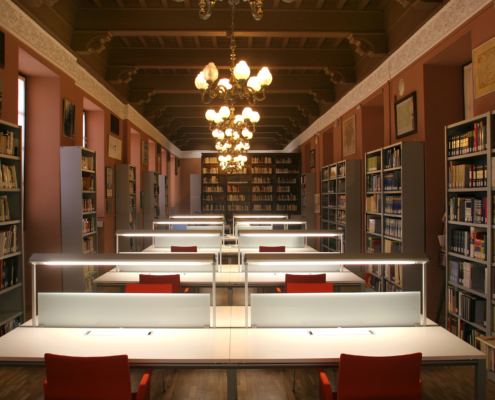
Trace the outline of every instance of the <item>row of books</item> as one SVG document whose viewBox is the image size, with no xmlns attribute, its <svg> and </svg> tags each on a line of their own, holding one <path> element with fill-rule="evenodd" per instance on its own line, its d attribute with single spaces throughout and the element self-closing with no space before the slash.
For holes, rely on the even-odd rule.
<svg viewBox="0 0 495 400">
<path fill-rule="evenodd" d="M 384 150 L 383 156 L 384 158 L 384 169 L 394 168 L 402 166 L 401 165 L 401 152 L 400 148 L 391 148 Z"/>
<path fill-rule="evenodd" d="M 342 164 L 338 164 L 337 166 L 338 172 L 337 170 L 338 176 L 339 177 L 345 177 L 345 169 L 346 171 L 345 163 L 340 163 Z"/>
<path fill-rule="evenodd" d="M 337 223 L 344 225 L 345 225 L 346 221 L 346 214 L 344 210 L 339 210 L 337 214 Z"/>
<path fill-rule="evenodd" d="M 367 192 L 380 192 L 381 190 L 381 177 L 382 176 L 373 174 L 371 175 L 367 175 L 367 177 L 366 188 Z"/>
<path fill-rule="evenodd" d="M 270 186 L 253 186 L 252 188 L 252 192 L 258 193 L 265 192 L 270 192 L 270 194 L 273 190 L 273 188 L 270 184 Z"/>
<path fill-rule="evenodd" d="M 276 187 L 276 192 L 281 193 L 289 193 L 291 191 L 291 187 L 289 186 L 280 186 L 280 185 Z"/>
<path fill-rule="evenodd" d="M 381 220 L 376 218 L 373 216 L 367 216 L 367 230 L 368 232 L 377 233 L 381 233 Z"/>
<path fill-rule="evenodd" d="M 95 210 L 95 200 L 90 198 L 83 198 L 82 201 L 82 208 L 83 212 L 94 212 Z"/>
<path fill-rule="evenodd" d="M 18 230 L 17 225 L 12 225 L 6 230 L 0 231 L 0 256 L 11 254 L 17 252 L 19 244 L 18 237 Z"/>
<path fill-rule="evenodd" d="M 19 326 L 20 326 L 20 317 L 17 317 L 12 320 L 1 326 L 0 327 L 0 337 L 6 334 Z"/>
<path fill-rule="evenodd" d="M 400 238 L 402 238 L 402 219 L 392 218 L 385 218 L 384 221 L 384 235 Z"/>
<path fill-rule="evenodd" d="M 290 204 L 284 205 L 276 204 L 276 211 L 280 211 L 295 212 L 299 209 L 298 208 L 296 204 Z"/>
<path fill-rule="evenodd" d="M 205 157 L 204 162 L 204 164 L 218 164 L 218 158 L 216 157 Z"/>
<path fill-rule="evenodd" d="M 456 336 L 459 336 L 458 325 L 458 319 L 457 317 L 449 316 L 447 319 L 447 330 Z"/>
<path fill-rule="evenodd" d="M 271 211 L 272 207 L 271 204 L 254 204 L 253 207 L 253 211 Z M 245 208 L 247 209 L 243 211 L 248 211 L 248 208 Z"/>
<path fill-rule="evenodd" d="M 19 139 L 15 137 L 13 132 L 7 131 L 3 132 L 0 132 L 1 136 L 0 137 L 0 153 L 3 154 L 16 156 L 20 156 L 19 145 Z"/>
<path fill-rule="evenodd" d="M 273 196 L 271 195 L 252 195 L 252 201 L 273 201 Z"/>
<path fill-rule="evenodd" d="M 253 183 L 271 183 L 271 178 L 269 177 L 253 177 Z M 288 180 L 288 178 L 278 178 L 281 180 Z M 287 182 L 278 182 L 278 180 L 277 179 L 277 183 L 289 183 Z"/>
<path fill-rule="evenodd" d="M 224 205 L 203 205 L 203 211 L 224 211 L 226 210 L 226 206 Z"/>
<path fill-rule="evenodd" d="M 486 150 L 487 146 L 487 129 L 485 121 L 474 123 L 474 129 L 471 131 L 451 136 L 447 138 L 447 152 L 449 157 L 477 152 Z"/>
<path fill-rule="evenodd" d="M 135 167 L 129 167 L 128 172 L 128 176 L 129 180 L 134 180 L 136 179 L 135 174 Z"/>
<path fill-rule="evenodd" d="M 337 166 L 334 165 L 329 168 L 330 177 L 328 178 L 332 179 L 335 179 L 337 176 Z"/>
<path fill-rule="evenodd" d="M 482 260 L 486 260 L 486 232 L 482 232 L 473 227 L 471 227 L 469 231 L 465 230 L 451 230 L 451 236 L 450 251 L 456 253 L 461 254 L 465 256 Z"/>
<path fill-rule="evenodd" d="M 449 165 L 448 184 L 449 188 L 464 188 L 487 187 L 487 164 L 459 164 L 455 165 L 451 161 Z"/>
<path fill-rule="evenodd" d="M 82 169 L 92 171 L 96 170 L 95 169 L 95 158 L 92 156 L 82 156 L 81 159 L 82 165 Z"/>
<path fill-rule="evenodd" d="M 329 177 L 329 170 L 328 168 L 324 168 L 323 170 L 322 168 L 322 180 L 327 180 Z"/>
<path fill-rule="evenodd" d="M 328 206 L 332 208 L 337 208 L 337 197 L 335 196 L 329 196 L 328 199 Z"/>
<path fill-rule="evenodd" d="M 136 200 L 135 196 L 130 196 L 129 199 L 129 207 L 134 208 L 136 207 Z"/>
<path fill-rule="evenodd" d="M 0 221 L 2 222 L 6 221 L 10 221 L 10 212 L 9 207 L 8 200 L 7 196 L 0 196 Z"/>
<path fill-rule="evenodd" d="M 279 164 L 292 164 L 293 162 L 293 161 L 290 157 L 287 157 L 283 158 L 276 158 L 276 163 Z"/>
<path fill-rule="evenodd" d="M 382 284 L 383 284 L 382 280 L 369 273 L 365 273 L 365 287 L 373 290 L 377 292 L 381 292 L 382 290 Z"/>
<path fill-rule="evenodd" d="M 487 208 L 488 204 L 487 197 L 480 198 L 468 197 L 461 197 L 455 193 L 448 201 L 448 213 L 450 221 L 468 222 L 481 224 L 485 224 L 488 222 L 487 213 Z"/>
<path fill-rule="evenodd" d="M 213 201 L 213 196 L 211 195 L 205 195 L 207 196 L 203 196 L 203 201 Z"/>
<path fill-rule="evenodd" d="M 337 204 L 338 208 L 345 208 L 346 206 L 346 195 L 339 195 L 337 198 Z"/>
<path fill-rule="evenodd" d="M 214 176 L 210 177 L 204 177 L 203 179 L 203 183 L 206 184 L 218 184 L 219 182 L 219 181 L 218 177 Z"/>
<path fill-rule="evenodd" d="M 295 178 L 282 177 L 278 177 L 276 181 L 277 184 L 297 184 L 297 179 Z M 262 179 L 267 179 L 267 183 L 271 183 L 270 178 L 264 178 Z M 256 183 L 258 182 L 253 182 Z"/>
<path fill-rule="evenodd" d="M 329 181 L 328 184 L 328 193 L 336 193 L 337 189 L 336 191 L 336 181 Z"/>
<path fill-rule="evenodd" d="M 224 188 L 221 186 L 203 186 L 203 192 L 207 192 L 222 193 L 224 192 Z"/>
<path fill-rule="evenodd" d="M 377 194 L 373 195 L 368 195 L 366 198 L 366 212 L 380 213 L 381 211 L 381 195 Z"/>
<path fill-rule="evenodd" d="M 276 174 L 299 174 L 299 170 L 290 169 L 286 168 L 276 168 Z"/>
<path fill-rule="evenodd" d="M 381 170 L 381 156 L 379 155 L 375 155 L 377 156 L 368 157 L 366 161 L 367 165 L 366 166 L 366 171 L 369 172 L 373 171 L 377 171 Z"/>
<path fill-rule="evenodd" d="M 244 195 L 228 195 L 227 198 L 228 201 L 246 201 L 246 196 Z"/>
<path fill-rule="evenodd" d="M 345 180 L 339 180 L 337 184 L 337 191 L 341 193 L 344 192 L 345 192 L 346 188 Z"/>
<path fill-rule="evenodd" d="M 486 274 L 487 270 L 485 266 L 480 264 L 463 261 L 450 260 L 449 263 L 449 281 L 471 289 L 475 289 L 486 293 Z"/>
<path fill-rule="evenodd" d="M 227 192 L 240 192 L 240 186 L 237 186 L 227 185 Z"/>
<path fill-rule="evenodd" d="M 96 228 L 95 218 L 83 218 L 83 234 L 85 234 L 93 232 L 97 229 Z M 131 219 L 132 217 L 132 211 L 131 213 Z"/>
<path fill-rule="evenodd" d="M 82 179 L 82 190 L 85 191 L 94 191 L 94 177 L 90 174 L 83 174 Z"/>
<path fill-rule="evenodd" d="M 95 251 L 95 235 L 91 235 L 83 238 L 83 253 L 85 254 L 94 253 Z"/>
<path fill-rule="evenodd" d="M 2 164 L 1 166 L 0 181 L 0 188 L 18 188 L 18 181 L 17 176 L 16 169 L 15 165 L 8 165 Z"/>
<path fill-rule="evenodd" d="M 284 195 L 278 195 L 277 198 L 278 201 L 297 201 L 297 195 L 291 194 L 286 194 Z"/>
<path fill-rule="evenodd" d="M 394 171 L 384 174 L 384 191 L 397 191 L 401 190 L 401 170 L 394 170 Z"/>
<path fill-rule="evenodd" d="M 215 167 L 211 167 L 207 168 L 208 167 L 203 167 L 202 169 L 202 173 L 205 174 L 218 174 L 219 172 L 219 168 Z"/>
<path fill-rule="evenodd" d="M 272 174 L 273 169 L 270 167 L 253 167 L 252 172 L 254 174 Z"/>
<path fill-rule="evenodd" d="M 400 287 L 393 284 L 389 282 L 385 282 L 386 293 L 387 292 L 402 292 L 402 289 Z"/>
<path fill-rule="evenodd" d="M 129 182 L 129 194 L 135 194 L 136 192 L 136 182 Z"/>
<path fill-rule="evenodd" d="M 478 330 L 476 328 L 461 320 L 459 323 L 460 327 L 459 337 L 470 345 L 479 349 L 480 346 L 479 339 L 485 336 Z"/>
<path fill-rule="evenodd" d="M 272 158 L 270 157 L 252 157 L 252 164 L 272 164 Z"/>
<path fill-rule="evenodd" d="M 402 242 L 386 239 L 384 241 L 384 253 L 401 253 L 402 251 Z"/>
<path fill-rule="evenodd" d="M 19 283 L 19 265 L 18 261 L 15 256 L 14 258 L 4 259 L 6 260 L 0 260 L 0 290 L 2 290 L 15 285 Z"/>
<path fill-rule="evenodd" d="M 482 325 L 486 326 L 486 300 L 475 296 L 469 293 L 458 291 L 456 299 L 460 317 L 470 322 L 473 322 Z"/>
<path fill-rule="evenodd" d="M 367 252 L 370 253 L 381 253 L 381 239 L 370 236 L 368 236 L 367 239 Z"/>
<path fill-rule="evenodd" d="M 382 273 L 383 265 L 366 265 L 365 268 L 365 272 L 371 272 L 377 275 L 382 276 Z"/>
<path fill-rule="evenodd" d="M 403 270 L 401 265 L 386 265 L 384 266 L 385 274 L 384 272 L 385 278 L 398 284 L 398 285 L 402 285 Z"/>
<path fill-rule="evenodd" d="M 402 213 L 402 198 L 400 195 L 396 196 L 390 195 L 386 195 L 385 198 L 384 208 L 384 212 L 388 214 L 394 214 L 401 215 Z"/>
</svg>

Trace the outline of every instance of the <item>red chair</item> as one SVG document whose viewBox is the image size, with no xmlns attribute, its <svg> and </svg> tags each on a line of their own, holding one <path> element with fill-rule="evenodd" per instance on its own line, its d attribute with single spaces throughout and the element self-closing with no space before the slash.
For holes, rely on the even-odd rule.
<svg viewBox="0 0 495 400">
<path fill-rule="evenodd" d="M 197 246 L 171 246 L 171 252 L 197 252 Z"/>
<path fill-rule="evenodd" d="M 285 246 L 259 246 L 259 252 L 285 252 Z"/>
<path fill-rule="evenodd" d="M 422 396 L 422 384 L 420 377 L 422 353 L 413 354 L 387 357 L 371 357 L 341 354 L 338 379 L 338 393 L 333 393 L 330 382 L 322 368 L 318 368 L 320 393 L 319 400 L 359 400 L 363 399 L 370 400 L 420 400 Z"/>
<path fill-rule="evenodd" d="M 286 293 L 333 293 L 333 283 L 288 283 L 286 286 Z"/>
<path fill-rule="evenodd" d="M 286 274 L 285 277 L 285 286 L 286 288 L 288 283 L 326 283 L 326 274 L 303 275 Z M 277 287 L 276 289 L 278 293 L 282 293 L 281 289 Z"/>
<path fill-rule="evenodd" d="M 181 289 L 180 276 L 179 274 L 165 275 L 161 275 L 139 274 L 139 284 L 172 284 L 172 293 L 181 293 Z M 188 293 L 190 288 L 185 288 L 184 293 Z"/>
<path fill-rule="evenodd" d="M 172 284 L 144 284 L 141 283 L 137 284 L 126 284 L 126 293 L 172 293 Z"/>
<path fill-rule="evenodd" d="M 47 378 L 44 383 L 45 400 L 150 400 L 150 381 L 152 369 L 147 369 L 139 385 L 137 393 L 131 393 L 131 383 L 128 359 L 128 355 L 121 355 L 105 357 L 72 357 L 46 353 L 45 358 L 46 374 Z"/>
</svg>

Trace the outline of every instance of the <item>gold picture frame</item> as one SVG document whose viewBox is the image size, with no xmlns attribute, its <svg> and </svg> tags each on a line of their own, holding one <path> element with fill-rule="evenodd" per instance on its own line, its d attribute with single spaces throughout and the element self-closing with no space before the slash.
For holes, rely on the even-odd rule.
<svg viewBox="0 0 495 400">
<path fill-rule="evenodd" d="M 143 141 L 142 142 L 142 148 L 141 159 L 141 163 L 144 165 L 149 165 L 149 145 L 147 142 Z"/>
<path fill-rule="evenodd" d="M 495 37 L 473 50 L 472 54 L 473 64 L 475 98 L 478 98 L 495 91 Z"/>
<path fill-rule="evenodd" d="M 354 115 L 344 121 L 342 126 L 343 148 L 343 157 L 344 157 L 357 153 L 356 142 L 356 116 Z"/>
</svg>

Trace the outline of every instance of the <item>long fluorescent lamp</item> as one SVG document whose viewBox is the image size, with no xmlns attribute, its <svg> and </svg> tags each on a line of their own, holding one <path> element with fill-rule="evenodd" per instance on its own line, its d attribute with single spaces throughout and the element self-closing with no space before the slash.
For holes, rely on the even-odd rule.
<svg viewBox="0 0 495 400">
<path fill-rule="evenodd" d="M 204 224 L 213 225 L 223 225 L 224 223 L 223 221 L 219 221 L 215 220 L 212 221 L 208 220 L 209 221 L 196 220 L 190 221 L 192 220 L 179 220 L 173 219 L 175 220 L 170 220 L 164 221 L 166 220 L 153 221 L 153 224 L 158 225 L 171 225 L 186 224 L 186 225 L 191 224 L 206 225 Z"/>
<path fill-rule="evenodd" d="M 284 261 L 276 262 L 278 261 L 255 262 L 251 261 L 250 264 L 263 265 L 267 266 L 284 265 L 298 265 L 302 264 L 307 265 L 342 265 L 340 264 L 349 265 L 364 265 L 387 264 L 399 264 L 403 265 L 408 264 L 417 264 L 417 262 L 413 261 L 394 260 L 388 261 L 390 260 L 385 261 L 375 260 L 371 263 L 369 263 L 362 261 L 308 261 L 302 260 L 300 261 Z"/>
<path fill-rule="evenodd" d="M 273 220 L 263 220 L 261 221 L 255 220 L 251 221 L 240 221 L 235 224 L 240 225 L 247 226 L 251 224 L 266 225 L 275 224 L 294 225 L 300 225 L 307 224 L 307 221 L 285 220 L 287 221 Z"/>
<path fill-rule="evenodd" d="M 222 214 L 211 215 L 209 214 L 195 214 L 191 215 L 172 215 L 168 218 L 173 219 L 192 219 L 190 218 L 199 219 L 197 218 L 204 219 L 224 219 L 224 215 Z"/>
<path fill-rule="evenodd" d="M 233 217 L 237 219 L 255 218 L 264 219 L 262 218 L 277 219 L 288 219 L 288 215 L 280 215 L 262 214 L 258 215 L 258 214 L 235 215 L 235 213 Z"/>
<path fill-rule="evenodd" d="M 253 231 L 249 232 L 244 232 L 240 231 L 238 235 L 246 237 L 279 237 L 283 236 L 302 237 L 326 237 L 341 236 L 345 233 L 342 231 L 338 232 L 324 231 L 319 232 L 297 231 L 298 232 L 292 231 L 280 231 L 276 233 L 272 231 L 265 231 L 268 233 L 257 232 L 253 233 Z"/>
<path fill-rule="evenodd" d="M 163 237 L 167 236 L 184 237 L 212 237 L 221 236 L 222 232 L 220 228 L 217 230 L 170 230 L 166 231 L 160 230 L 117 230 L 115 235 L 121 237 Z"/>
<path fill-rule="evenodd" d="M 36 264 L 41 265 L 64 266 L 72 266 L 101 265 L 143 265 L 156 266 L 161 265 L 190 266 L 205 265 L 209 265 L 213 262 L 201 262 L 167 261 L 168 262 L 160 261 L 141 261 L 137 262 L 133 261 L 94 261 L 94 262 L 85 260 L 77 261 L 62 261 L 50 261 L 36 262 Z"/>
</svg>

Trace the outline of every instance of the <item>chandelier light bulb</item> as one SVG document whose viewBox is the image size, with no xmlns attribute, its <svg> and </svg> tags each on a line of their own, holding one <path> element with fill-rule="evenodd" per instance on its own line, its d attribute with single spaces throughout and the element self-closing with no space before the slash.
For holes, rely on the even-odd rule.
<svg viewBox="0 0 495 400">
<path fill-rule="evenodd" d="M 220 131 L 219 132 L 218 130 L 217 137 L 219 140 L 223 140 L 225 137 L 225 136 L 224 132 Z"/>
<path fill-rule="evenodd" d="M 272 80 L 272 76 L 270 72 L 267 67 L 263 67 L 259 72 L 257 76 L 259 84 L 263 87 L 264 86 L 268 86 L 271 84 Z"/>
<path fill-rule="evenodd" d="M 205 90 L 208 88 L 208 84 L 205 79 L 204 76 L 203 72 L 200 72 L 196 78 L 195 81 L 195 85 L 198 90 Z"/>
<path fill-rule="evenodd" d="M 212 136 L 216 138 L 219 138 L 218 135 L 219 132 L 218 129 L 216 129 L 212 132 Z"/>
<path fill-rule="evenodd" d="M 249 78 L 250 74 L 250 69 L 246 62 L 245 61 L 241 61 L 235 66 L 234 71 L 234 75 L 236 79 L 241 80 L 245 80 Z"/>
<path fill-rule="evenodd" d="M 236 131 L 234 131 L 233 134 L 234 139 L 236 139 L 236 141 L 239 137 L 239 133 Z"/>
<path fill-rule="evenodd" d="M 253 112 L 251 116 L 251 122 L 254 123 L 255 123 L 259 122 L 260 118 L 260 114 L 257 112 Z"/>
<path fill-rule="evenodd" d="M 254 77 L 249 78 L 248 83 L 247 81 L 247 86 L 251 88 L 256 92 L 257 92 L 261 90 L 261 86 L 259 80 L 259 78 L 252 76 Z"/>
<path fill-rule="evenodd" d="M 249 107 L 247 107 L 243 109 L 242 115 L 245 121 L 247 118 L 249 121 L 253 112 L 253 110 Z"/>
<path fill-rule="evenodd" d="M 204 78 L 207 82 L 212 83 L 218 79 L 218 70 L 214 63 L 210 62 L 211 63 L 207 64 L 203 70 L 203 74 Z"/>
<path fill-rule="evenodd" d="M 232 129 L 228 128 L 230 129 L 226 129 L 225 132 L 225 136 L 230 137 L 232 136 Z"/>
<path fill-rule="evenodd" d="M 241 115 L 236 115 L 234 121 L 234 123 L 244 122 L 244 117 Z"/>
<path fill-rule="evenodd" d="M 219 151 L 222 150 L 222 147 L 220 142 L 217 142 L 215 146 L 215 149 Z"/>
<path fill-rule="evenodd" d="M 230 115 L 230 111 L 229 107 L 225 106 L 224 106 L 220 108 L 219 113 L 220 115 L 223 119 L 227 119 Z"/>
<path fill-rule="evenodd" d="M 229 79 L 225 78 L 224 78 L 220 80 L 219 79 L 218 85 L 221 86 L 225 87 L 228 91 L 229 90 L 233 87 L 232 86 Z"/>
<path fill-rule="evenodd" d="M 210 121 L 210 122 L 215 120 L 215 116 L 216 114 L 215 110 L 211 109 L 210 109 L 206 112 L 205 116 L 208 121 Z"/>
<path fill-rule="evenodd" d="M 230 156 L 232 155 L 227 155 L 226 157 L 226 161 L 230 161 L 232 157 Z"/>
<path fill-rule="evenodd" d="M 222 117 L 219 113 L 215 113 L 214 120 L 215 124 L 216 122 L 217 124 L 222 122 L 223 121 Z"/>
<path fill-rule="evenodd" d="M 250 140 L 252 138 L 253 134 L 248 129 L 244 129 L 242 132 L 242 136 L 246 138 L 248 140 Z"/>
</svg>

